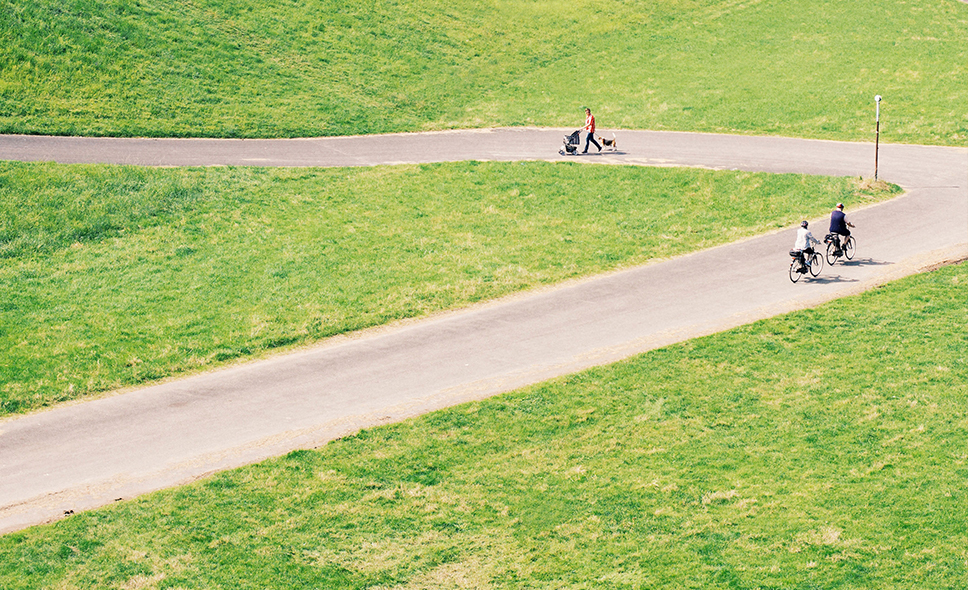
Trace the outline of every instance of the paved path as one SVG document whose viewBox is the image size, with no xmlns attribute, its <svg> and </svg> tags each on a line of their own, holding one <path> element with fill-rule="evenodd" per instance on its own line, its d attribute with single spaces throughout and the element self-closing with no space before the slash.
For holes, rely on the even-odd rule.
<svg viewBox="0 0 968 590">
<path fill-rule="evenodd" d="M 793 228 L 742 242 L 431 318 L 333 339 L 313 349 L 101 399 L 0 422 L 0 533 L 57 518 L 66 510 L 80 510 L 192 480 L 218 470 L 246 464 L 296 448 L 311 447 L 366 426 L 389 422 L 468 400 L 477 399 L 696 336 L 711 333 L 862 290 L 932 265 L 968 257 L 968 149 L 881 145 L 880 177 L 905 186 L 908 194 L 890 202 L 847 213 L 857 225 L 857 258 L 850 264 L 825 267 L 820 277 L 792 284 L 787 277 L 788 251 L 795 233 Z M 501 130 L 302 140 L 110 140 L 67 138 L 0 137 L 0 159 L 112 162 L 146 165 L 213 165 L 334 166 L 469 159 L 489 160 L 564 159 L 555 153 L 565 130 L 507 129 Z M 778 138 L 620 131 L 621 152 L 572 158 L 582 162 L 693 166 L 758 171 L 872 176 L 874 145 Z"/>
</svg>

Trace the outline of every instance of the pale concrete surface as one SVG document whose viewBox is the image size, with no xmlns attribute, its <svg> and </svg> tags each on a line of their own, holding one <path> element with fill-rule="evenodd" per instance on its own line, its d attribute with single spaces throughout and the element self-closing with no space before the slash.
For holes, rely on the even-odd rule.
<svg viewBox="0 0 968 590">
<path fill-rule="evenodd" d="M 891 202 L 847 212 L 857 226 L 858 252 L 853 262 L 825 267 L 820 277 L 792 284 L 786 275 L 795 228 L 693 254 L 430 318 L 332 340 L 314 348 L 267 360 L 0 422 L 0 533 L 55 519 L 65 511 L 86 509 L 301 448 L 316 446 L 357 429 L 488 396 L 679 341 L 848 295 L 942 262 L 968 258 L 968 149 L 888 145 L 880 149 L 880 177 L 904 186 L 908 194 Z M 564 160 L 600 163 L 691 166 L 758 171 L 872 176 L 874 145 L 763 137 L 618 131 L 621 151 L 569 158 L 556 154 L 565 129 L 505 129 L 497 130 L 302 140 L 105 140 L 74 138 L 0 137 L 0 159 L 111 162 L 144 165 L 219 165 L 334 166 L 457 160 Z M 816 219 L 816 234 L 824 233 L 826 219 Z"/>
</svg>

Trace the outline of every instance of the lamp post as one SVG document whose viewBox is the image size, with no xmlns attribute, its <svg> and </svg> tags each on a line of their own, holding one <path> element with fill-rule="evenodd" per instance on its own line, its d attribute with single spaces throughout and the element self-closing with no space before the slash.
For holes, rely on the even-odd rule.
<svg viewBox="0 0 968 590">
<path fill-rule="evenodd" d="M 876 105 L 876 128 L 875 151 L 875 169 L 874 180 L 877 181 L 878 177 L 878 165 L 879 143 L 879 110 L 880 102 L 882 99 L 881 95 L 876 95 L 874 98 Z"/>
</svg>

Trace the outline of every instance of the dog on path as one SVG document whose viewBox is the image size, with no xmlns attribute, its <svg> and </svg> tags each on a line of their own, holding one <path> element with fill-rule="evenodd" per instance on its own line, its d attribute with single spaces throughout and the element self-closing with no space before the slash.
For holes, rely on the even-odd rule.
<svg viewBox="0 0 968 590">
<path fill-rule="evenodd" d="M 604 148 L 606 148 L 612 151 L 617 151 L 617 141 L 616 137 L 614 133 L 612 133 L 612 138 L 610 139 L 601 136 L 597 136 L 597 138 Z"/>
</svg>

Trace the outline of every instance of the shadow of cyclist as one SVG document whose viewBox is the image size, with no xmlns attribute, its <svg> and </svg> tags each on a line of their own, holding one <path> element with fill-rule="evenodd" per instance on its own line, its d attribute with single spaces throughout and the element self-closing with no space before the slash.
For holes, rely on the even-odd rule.
<svg viewBox="0 0 968 590">
<path fill-rule="evenodd" d="M 851 278 L 836 274 L 822 274 L 815 277 L 810 276 L 806 277 L 808 279 L 805 284 L 811 284 L 820 285 L 836 283 L 838 284 L 859 282 L 859 279 Z"/>
<path fill-rule="evenodd" d="M 879 266 L 891 264 L 890 262 L 874 260 L 870 258 L 854 258 L 853 260 L 839 259 L 837 264 L 849 267 L 854 266 Z"/>
</svg>

